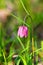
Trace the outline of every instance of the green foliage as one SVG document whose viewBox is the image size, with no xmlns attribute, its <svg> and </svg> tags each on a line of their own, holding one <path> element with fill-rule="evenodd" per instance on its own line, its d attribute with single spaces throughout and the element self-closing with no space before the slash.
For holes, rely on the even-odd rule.
<svg viewBox="0 0 43 65">
<path fill-rule="evenodd" d="M 32 7 L 33 6 L 29 4 L 31 4 L 31 1 L 29 0 L 30 1 L 26 0 L 19 0 L 18 11 L 17 13 L 16 11 L 17 15 L 13 14 L 16 12 L 14 11 L 10 13 L 11 19 L 10 17 L 7 21 L 9 22 L 5 23 L 5 27 L 4 27 L 2 22 L 0 22 L 0 63 L 3 63 L 3 65 L 8 65 L 8 62 L 11 61 L 12 61 L 13 55 L 17 55 L 15 54 L 19 55 L 14 59 L 16 60 L 14 60 L 16 65 L 20 65 L 21 62 L 22 64 L 23 65 L 30 65 L 34 63 L 33 59 L 35 58 L 31 58 L 35 56 L 34 55 L 35 53 L 37 57 L 39 53 L 39 51 L 43 50 L 43 46 L 42 48 L 43 43 L 42 45 L 41 43 L 41 48 L 38 49 L 37 42 L 38 44 L 37 39 L 37 35 L 35 35 L 35 33 L 34 28 L 37 27 L 38 24 L 41 23 L 42 23 L 43 26 L 43 12 L 42 11 L 38 13 L 37 12 L 33 12 Z M 28 27 L 28 37 L 26 38 L 22 38 L 18 37 L 17 33 L 18 31 L 18 27 L 22 25 L 24 25 Z M 3 3 L 5 3 L 5 0 L 0 0 L 0 9 L 3 8 L 7 7 L 5 6 L 7 5 Z M 9 31 L 11 30 L 7 31 L 11 33 L 7 34 L 9 33 L 6 33 L 8 28 L 10 27 L 10 24 L 12 24 L 11 27 L 12 31 L 11 32 Z M 14 3 L 14 0 L 8 0 L 13 3 Z M 34 46 L 35 50 L 32 48 L 32 44 Z M 37 65 L 38 60 L 38 58 L 36 63 Z M 26 15 L 27 17 L 25 20 Z M 14 34 L 12 37 L 13 32 Z M 15 22 L 14 23 L 14 24 L 11 23 Z M 7 47 L 7 52 L 6 50 Z M 8 48 L 7 46 L 8 44 Z"/>
<path fill-rule="evenodd" d="M 5 0 L 0 0 L 0 9 L 5 8 L 6 7 Z"/>
</svg>

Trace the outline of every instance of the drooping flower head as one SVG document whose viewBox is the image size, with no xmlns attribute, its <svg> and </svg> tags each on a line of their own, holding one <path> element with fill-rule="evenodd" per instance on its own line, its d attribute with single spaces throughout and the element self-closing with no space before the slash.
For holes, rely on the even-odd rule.
<svg viewBox="0 0 43 65">
<path fill-rule="evenodd" d="M 29 36 L 28 35 L 28 28 L 25 26 L 20 26 L 18 30 L 18 36 L 22 37 L 21 38 Z"/>
</svg>

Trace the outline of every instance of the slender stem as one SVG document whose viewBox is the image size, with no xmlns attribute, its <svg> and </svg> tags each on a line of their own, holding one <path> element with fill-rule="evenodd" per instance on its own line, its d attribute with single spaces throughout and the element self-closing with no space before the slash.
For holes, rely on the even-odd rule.
<svg viewBox="0 0 43 65">
<path fill-rule="evenodd" d="M 30 28 L 30 26 L 22 20 L 22 19 L 15 15 L 11 13 L 10 15 L 17 19 L 18 21 L 24 24 L 28 27 Z"/>
<path fill-rule="evenodd" d="M 27 14 L 25 18 L 27 18 L 28 15 L 31 19 L 31 21 L 32 21 L 33 21 L 29 11 L 27 10 L 22 0 L 20 0 L 21 3 L 24 9 Z M 33 22 L 30 22 L 32 23 L 33 23 Z"/>
<path fill-rule="evenodd" d="M 5 55 L 5 51 L 2 50 L 4 59 L 5 63 L 5 65 L 7 65 L 7 63 Z"/>
<path fill-rule="evenodd" d="M 23 1 L 21 0 L 20 1 L 24 9 L 28 16 L 29 14 L 30 16 L 30 14 L 25 7 Z"/>
<path fill-rule="evenodd" d="M 18 41 L 19 41 L 21 46 L 22 46 L 23 50 L 25 48 L 19 37 L 17 37 Z"/>
</svg>

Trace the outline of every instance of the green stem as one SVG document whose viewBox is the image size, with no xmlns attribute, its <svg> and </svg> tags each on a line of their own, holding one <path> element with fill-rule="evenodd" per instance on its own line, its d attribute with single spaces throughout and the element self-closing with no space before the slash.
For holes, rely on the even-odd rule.
<svg viewBox="0 0 43 65">
<path fill-rule="evenodd" d="M 21 46 L 22 46 L 23 50 L 25 48 L 19 37 L 17 37 L 18 41 L 19 41 Z"/>
<path fill-rule="evenodd" d="M 24 24 L 28 27 L 30 28 L 30 26 L 22 20 L 22 19 L 11 13 L 10 15 L 17 19 L 18 21 Z"/>
<path fill-rule="evenodd" d="M 24 9 L 28 16 L 29 14 L 30 16 L 30 14 L 25 7 L 23 1 L 21 0 L 20 1 Z"/>
<path fill-rule="evenodd" d="M 5 58 L 5 53 L 6 52 L 2 51 L 3 52 L 4 62 L 5 60 L 5 65 L 7 65 L 6 56 Z"/>
</svg>

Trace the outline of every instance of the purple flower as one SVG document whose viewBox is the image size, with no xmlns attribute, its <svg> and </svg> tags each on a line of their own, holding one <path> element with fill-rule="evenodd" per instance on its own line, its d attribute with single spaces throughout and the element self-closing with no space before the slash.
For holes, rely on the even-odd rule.
<svg viewBox="0 0 43 65">
<path fill-rule="evenodd" d="M 18 36 L 22 37 L 21 38 L 29 36 L 28 35 L 28 28 L 25 26 L 20 26 L 18 30 Z"/>
</svg>

